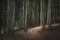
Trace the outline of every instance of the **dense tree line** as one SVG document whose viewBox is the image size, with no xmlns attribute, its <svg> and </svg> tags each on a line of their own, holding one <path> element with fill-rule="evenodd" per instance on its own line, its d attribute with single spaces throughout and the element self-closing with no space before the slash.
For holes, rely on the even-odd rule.
<svg viewBox="0 0 60 40">
<path fill-rule="evenodd" d="M 0 33 L 12 32 L 14 35 L 14 30 L 17 29 L 21 29 L 28 30 L 26 29 L 34 26 L 42 25 L 43 27 L 44 30 L 45 28 L 45 23 L 46 25 L 47 23 L 50 28 L 52 23 L 56 23 L 57 20 L 56 19 L 60 20 L 58 17 L 60 17 L 60 4 L 59 6 L 60 2 L 59 0 L 1 0 L 0 3 L 1 7 L 0 5 L 0 20 L 1 18 L 0 23 Z"/>
</svg>

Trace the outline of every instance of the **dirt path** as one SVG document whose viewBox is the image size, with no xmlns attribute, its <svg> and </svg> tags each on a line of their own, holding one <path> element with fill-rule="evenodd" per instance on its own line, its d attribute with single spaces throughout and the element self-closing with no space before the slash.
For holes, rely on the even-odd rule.
<svg viewBox="0 0 60 40">
<path fill-rule="evenodd" d="M 52 31 L 46 30 L 42 30 L 42 28 L 41 27 L 37 27 L 28 29 L 29 30 L 25 32 L 22 30 L 23 31 L 18 30 L 15 34 L 15 37 L 10 37 L 3 39 L 6 40 L 60 40 L 60 26 L 56 26 L 58 27 L 54 27 Z"/>
</svg>

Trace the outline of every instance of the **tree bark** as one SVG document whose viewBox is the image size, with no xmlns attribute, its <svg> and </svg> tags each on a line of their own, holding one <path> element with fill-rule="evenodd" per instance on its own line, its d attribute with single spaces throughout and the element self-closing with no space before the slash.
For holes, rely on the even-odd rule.
<svg viewBox="0 0 60 40">
<path fill-rule="evenodd" d="M 51 28 L 51 0 L 48 0 L 48 5 L 47 16 L 47 23 L 50 30 Z"/>
<path fill-rule="evenodd" d="M 25 30 L 23 31 L 27 31 L 27 20 L 28 8 L 28 0 L 26 0 L 26 7 L 25 11 L 26 9 L 25 16 Z"/>
<path fill-rule="evenodd" d="M 41 2 L 40 5 L 40 23 L 42 27 L 42 19 L 43 21 L 42 16 L 42 0 L 39 2 Z"/>
<path fill-rule="evenodd" d="M 10 4 L 9 0 L 7 0 L 7 16 L 6 23 L 7 21 L 6 26 L 6 33 L 9 29 L 9 16 L 10 12 L 9 14 L 10 10 L 10 5 L 8 4 Z"/>
<path fill-rule="evenodd" d="M 41 8 L 40 13 L 40 23 L 43 28 L 44 30 L 45 28 L 45 20 L 44 22 L 45 18 L 45 14 L 44 16 L 45 11 L 44 6 L 44 0 L 41 0 L 41 4 L 40 2 L 41 6 L 40 10 Z"/>
<path fill-rule="evenodd" d="M 14 32 L 15 24 L 15 0 L 13 0 L 13 8 L 12 19 L 11 18 L 12 22 L 11 28 L 12 34 L 12 36 L 14 36 Z"/>
<path fill-rule="evenodd" d="M 25 18 L 25 13 L 24 15 L 25 11 L 25 1 L 23 0 L 23 28 L 24 26 L 24 22 L 25 24 L 24 18 L 25 20 L 24 16 Z"/>
<path fill-rule="evenodd" d="M 1 36 L 1 32 L 2 24 L 2 0 L 0 0 L 0 40 L 2 40 Z"/>
<path fill-rule="evenodd" d="M 39 17 L 38 8 L 38 0 L 36 1 L 37 3 L 37 26 L 38 24 Z"/>
</svg>

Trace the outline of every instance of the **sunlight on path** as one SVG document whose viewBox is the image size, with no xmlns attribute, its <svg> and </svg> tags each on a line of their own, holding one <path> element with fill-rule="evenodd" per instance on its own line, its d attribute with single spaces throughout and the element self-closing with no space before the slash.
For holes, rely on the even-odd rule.
<svg viewBox="0 0 60 40">
<path fill-rule="evenodd" d="M 42 30 L 42 26 L 38 26 L 28 29 L 25 33 L 24 30 L 21 30 L 17 32 L 20 34 L 26 34 L 24 33 L 29 34 L 33 34 L 37 33 L 37 32 Z M 56 24 L 53 24 L 52 27 L 55 27 L 60 25 L 60 23 Z M 45 28 L 48 28 L 48 25 L 45 25 Z"/>
<path fill-rule="evenodd" d="M 42 26 L 38 26 L 33 28 L 28 29 L 29 32 L 37 32 L 38 30 L 42 30 Z M 53 24 L 52 27 L 55 27 L 60 25 L 59 23 L 57 24 Z M 45 28 L 48 28 L 48 25 L 45 25 Z"/>
<path fill-rule="evenodd" d="M 36 27 L 28 29 L 29 32 L 37 32 L 37 31 L 42 29 L 42 26 L 37 26 L 39 27 Z"/>
</svg>

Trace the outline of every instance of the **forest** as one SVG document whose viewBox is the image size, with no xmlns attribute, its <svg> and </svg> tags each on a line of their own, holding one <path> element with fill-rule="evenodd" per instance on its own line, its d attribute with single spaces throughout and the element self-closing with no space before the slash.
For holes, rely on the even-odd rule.
<svg viewBox="0 0 60 40">
<path fill-rule="evenodd" d="M 1 0 L 0 3 L 0 38 L 1 36 L 2 35 L 6 33 L 9 35 L 9 33 L 15 34 L 13 33 L 17 30 L 22 30 L 27 31 L 27 29 L 32 28 L 36 26 L 42 26 L 43 28 L 44 29 L 45 29 L 45 25 L 48 25 L 48 28 L 51 29 L 51 25 L 55 23 L 60 23 L 60 0 Z"/>
</svg>

